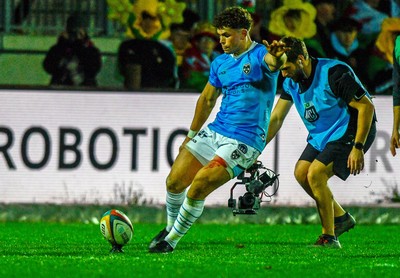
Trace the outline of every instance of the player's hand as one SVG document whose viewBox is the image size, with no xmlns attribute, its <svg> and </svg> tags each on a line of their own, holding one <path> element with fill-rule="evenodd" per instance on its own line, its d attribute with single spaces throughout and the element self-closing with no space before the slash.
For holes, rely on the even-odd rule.
<svg viewBox="0 0 400 278">
<path fill-rule="evenodd" d="M 360 173 L 364 168 L 364 154 L 363 150 L 360 150 L 353 147 L 353 148 L 349 155 L 348 159 L 347 166 L 350 170 L 350 173 L 354 175 L 360 174 Z"/>
<path fill-rule="evenodd" d="M 396 154 L 396 149 L 400 147 L 400 139 L 399 132 L 397 131 L 393 131 L 390 141 L 390 149 L 392 156 L 395 156 Z"/>
<path fill-rule="evenodd" d="M 262 41 L 266 47 L 269 53 L 273 56 L 277 58 L 281 57 L 284 53 L 290 49 L 289 47 L 288 46 L 287 48 L 285 43 L 281 41 L 273 40 L 271 44 L 267 43 L 269 42 L 265 40 Z"/>
</svg>

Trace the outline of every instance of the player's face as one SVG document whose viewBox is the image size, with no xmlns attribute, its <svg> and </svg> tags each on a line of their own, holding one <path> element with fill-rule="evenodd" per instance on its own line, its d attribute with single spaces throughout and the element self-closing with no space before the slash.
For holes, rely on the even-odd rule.
<svg viewBox="0 0 400 278">
<path fill-rule="evenodd" d="M 233 54 L 238 55 L 244 51 L 245 43 L 245 39 L 244 41 L 245 36 L 242 34 L 246 34 L 247 31 L 244 29 L 239 29 L 225 28 L 225 27 L 221 29 L 217 29 L 217 32 L 219 36 L 219 40 L 223 50 L 226 54 Z"/>
<path fill-rule="evenodd" d="M 297 63 L 290 62 L 286 62 L 282 67 L 281 69 L 281 73 L 283 77 L 287 78 L 291 78 L 293 81 L 298 83 L 299 82 L 304 79 L 304 71 L 302 65 L 300 65 Z"/>
</svg>

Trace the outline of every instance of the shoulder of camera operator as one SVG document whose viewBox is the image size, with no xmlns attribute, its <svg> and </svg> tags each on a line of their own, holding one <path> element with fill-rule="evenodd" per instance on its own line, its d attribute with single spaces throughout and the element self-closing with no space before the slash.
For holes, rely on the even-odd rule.
<svg viewBox="0 0 400 278">
<path fill-rule="evenodd" d="M 46 54 L 45 58 L 43 62 L 43 66 L 46 72 L 50 74 L 57 74 L 61 69 L 65 67 L 65 60 L 70 59 L 73 55 L 72 47 L 68 42 L 67 37 L 63 32 L 59 37 L 57 43 L 50 47 Z"/>
</svg>

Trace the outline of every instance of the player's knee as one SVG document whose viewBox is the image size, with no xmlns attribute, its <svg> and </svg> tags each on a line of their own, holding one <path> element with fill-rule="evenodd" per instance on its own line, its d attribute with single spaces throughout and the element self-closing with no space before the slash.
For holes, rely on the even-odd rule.
<svg viewBox="0 0 400 278">
<path fill-rule="evenodd" d="M 307 174 L 307 180 L 309 184 L 312 189 L 315 189 L 322 185 L 326 184 L 327 180 L 326 176 L 321 170 L 321 169 L 313 167 L 310 167 Z"/>
<path fill-rule="evenodd" d="M 166 187 L 168 192 L 175 193 L 179 193 L 183 191 L 186 187 L 182 184 L 182 179 L 179 178 L 171 173 L 167 176 L 166 181 Z"/>
<path fill-rule="evenodd" d="M 300 185 L 306 185 L 307 183 L 307 173 L 308 175 L 307 171 L 300 169 L 295 169 L 294 174 L 295 178 Z"/>
<path fill-rule="evenodd" d="M 208 194 L 207 188 L 203 186 L 200 186 L 192 185 L 189 190 L 187 196 L 192 199 L 198 200 L 202 200 L 205 199 Z"/>
</svg>

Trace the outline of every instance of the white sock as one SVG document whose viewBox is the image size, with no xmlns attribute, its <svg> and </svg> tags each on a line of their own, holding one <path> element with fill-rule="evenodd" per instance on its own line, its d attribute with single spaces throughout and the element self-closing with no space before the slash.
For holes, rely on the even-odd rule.
<svg viewBox="0 0 400 278">
<path fill-rule="evenodd" d="M 194 200 L 186 197 L 180 209 L 176 220 L 170 232 L 165 239 L 174 249 L 178 242 L 183 236 L 184 236 L 192 225 L 201 215 L 203 211 L 205 200 Z"/>
<path fill-rule="evenodd" d="M 166 230 L 169 232 L 173 226 L 178 214 L 180 208 L 185 198 L 185 191 L 176 194 L 167 191 L 166 202 L 167 222 Z"/>
</svg>

